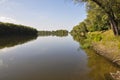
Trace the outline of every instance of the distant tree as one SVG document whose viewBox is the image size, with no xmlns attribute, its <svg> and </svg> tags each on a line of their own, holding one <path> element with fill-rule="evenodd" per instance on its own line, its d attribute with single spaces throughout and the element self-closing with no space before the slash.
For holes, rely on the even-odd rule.
<svg viewBox="0 0 120 80">
<path fill-rule="evenodd" d="M 31 27 L 27 26 L 14 24 L 10 23 L 6 23 L 0 22 L 0 35 L 37 35 L 37 32 L 39 32 L 35 29 Z"/>
</svg>

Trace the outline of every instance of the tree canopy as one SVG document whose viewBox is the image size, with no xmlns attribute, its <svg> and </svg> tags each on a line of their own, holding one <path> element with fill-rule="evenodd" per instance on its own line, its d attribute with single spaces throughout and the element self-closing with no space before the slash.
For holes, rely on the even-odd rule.
<svg viewBox="0 0 120 80">
<path fill-rule="evenodd" d="M 87 17 L 88 18 L 83 21 L 85 23 L 88 30 L 88 31 L 92 31 L 105 30 L 109 28 L 109 26 L 112 26 L 110 27 L 113 31 L 115 36 L 116 35 L 119 35 L 119 28 L 120 22 L 119 24 L 120 20 L 120 5 L 119 7 L 120 3 L 120 0 L 72 0 L 78 3 L 85 2 L 86 4 L 87 12 L 88 14 Z M 80 24 L 82 24 L 81 22 Z M 80 28 L 80 25 L 79 26 Z"/>
</svg>

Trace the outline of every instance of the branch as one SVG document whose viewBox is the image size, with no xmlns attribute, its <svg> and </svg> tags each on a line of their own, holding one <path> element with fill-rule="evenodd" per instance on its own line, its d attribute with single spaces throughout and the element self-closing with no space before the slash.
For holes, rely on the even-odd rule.
<svg viewBox="0 0 120 80">
<path fill-rule="evenodd" d="M 97 0 L 90 0 L 94 2 L 98 5 L 98 6 L 105 10 L 105 7 Z"/>
<path fill-rule="evenodd" d="M 101 5 L 103 4 L 98 1 L 100 0 L 90 0 L 92 1 L 97 4 L 97 5 L 105 11 L 105 13 L 110 14 L 110 13 L 107 9 L 106 11 L 106 7 L 103 5 Z"/>
</svg>

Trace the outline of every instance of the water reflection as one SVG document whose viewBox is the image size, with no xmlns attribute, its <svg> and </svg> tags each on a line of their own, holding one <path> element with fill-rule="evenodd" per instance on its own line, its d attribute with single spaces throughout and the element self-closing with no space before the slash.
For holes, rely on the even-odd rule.
<svg viewBox="0 0 120 80">
<path fill-rule="evenodd" d="M 89 72 L 89 76 L 94 80 L 108 80 L 110 76 L 109 75 L 110 72 L 117 72 L 115 71 L 120 70 L 120 68 L 116 65 L 113 64 L 101 56 L 97 55 L 93 50 L 88 49 L 87 51 L 87 49 L 85 50 L 88 56 L 88 67 L 90 67 L 91 71 Z"/>
<path fill-rule="evenodd" d="M 110 78 L 110 77 L 109 73 L 112 72 L 117 72 L 115 71 L 120 70 L 120 68 L 116 65 L 113 64 L 103 57 L 97 54 L 96 53 L 96 52 L 91 49 L 84 49 L 84 50 L 86 53 L 88 57 L 88 66 L 90 69 L 90 71 L 88 75 L 92 80 L 112 80 L 108 78 Z M 76 36 L 72 36 L 74 37 L 72 38 L 80 44 L 80 46 L 85 43 L 83 41 L 82 39 L 85 37 Z M 81 47 L 80 48 L 79 46 L 78 50 L 81 50 Z"/>
<path fill-rule="evenodd" d="M 31 35 L 33 36 L 1 36 L 0 39 L 0 49 L 2 49 L 8 47 L 12 47 L 18 45 L 23 44 L 30 41 L 34 40 L 38 37 L 35 35 L 36 36 Z"/>
<path fill-rule="evenodd" d="M 15 36 L 16 35 L 12 36 L 1 36 L 0 39 L 0 49 L 2 49 L 8 47 L 12 47 L 18 45 L 23 44 L 30 41 L 37 39 L 37 37 L 39 36 L 40 37 L 47 37 L 51 36 L 64 37 L 68 36 L 67 32 L 65 35 L 65 33 L 63 34 L 53 34 L 43 33 L 41 34 L 37 34 L 39 35 L 37 36 L 38 35 L 24 36 L 25 35 L 21 36 L 23 35 Z"/>
<path fill-rule="evenodd" d="M 39 34 L 39 37 L 46 37 L 49 36 L 47 37 L 51 36 L 62 37 L 67 37 L 69 35 L 67 34 Z"/>
<path fill-rule="evenodd" d="M 68 37 L 61 37 L 63 38 L 58 37 L 54 37 L 50 36 L 51 37 L 40 37 L 31 43 L 28 43 L 24 45 L 16 46 L 13 48 L 9 48 L 6 52 L 2 52 L 0 51 L 1 66 L 0 67 L 0 80 L 81 80 L 90 80 L 89 77 L 86 77 L 86 74 L 88 74 L 89 70 L 87 66 L 87 58 L 86 54 L 82 51 L 79 53 L 76 48 L 78 47 L 78 43 L 74 42 L 70 36 Z"/>
<path fill-rule="evenodd" d="M 68 36 L 68 31 L 64 30 L 66 31 L 62 30 L 57 30 L 59 31 L 40 31 L 38 32 L 38 36 L 42 37 L 47 36 L 51 36 L 64 37 Z"/>
<path fill-rule="evenodd" d="M 115 71 L 120 69 L 118 67 L 113 65 L 108 61 L 96 54 L 95 53 L 94 51 L 86 49 L 84 52 L 83 49 L 79 48 L 79 46 L 81 38 L 77 37 L 77 39 L 75 38 L 73 39 L 77 41 L 73 41 L 72 37 L 71 36 L 63 37 L 53 37 L 51 36 L 47 37 L 43 37 L 41 36 L 36 39 L 36 36 L 33 37 L 29 36 L 23 36 L 19 37 L 15 36 L 17 37 L 5 37 L 0 39 L 0 44 L 1 48 L 0 53 L 0 80 L 104 80 L 108 79 L 107 73 Z M 25 44 L 25 45 L 15 46 L 32 40 L 34 40 L 33 42 Z M 16 47 L 11 48 L 7 48 L 8 49 L 5 51 L 1 51 L 5 49 L 7 49 L 5 47 L 11 47 L 14 46 Z"/>
</svg>

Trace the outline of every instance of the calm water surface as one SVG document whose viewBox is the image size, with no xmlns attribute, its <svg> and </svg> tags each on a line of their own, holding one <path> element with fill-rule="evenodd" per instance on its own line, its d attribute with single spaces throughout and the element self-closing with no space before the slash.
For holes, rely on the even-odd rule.
<svg viewBox="0 0 120 80">
<path fill-rule="evenodd" d="M 46 37 L 37 37 L 39 38 L 33 37 L 14 37 L 10 38 L 6 37 L 0 38 L 0 80 L 106 80 L 107 76 L 108 73 L 111 72 L 118 70 L 120 69 L 116 66 L 115 66 L 100 56 L 96 55 L 94 51 L 90 50 L 85 50 L 85 51 L 81 49 L 79 43 L 73 40 L 71 36 L 63 37 L 48 36 Z"/>
</svg>

